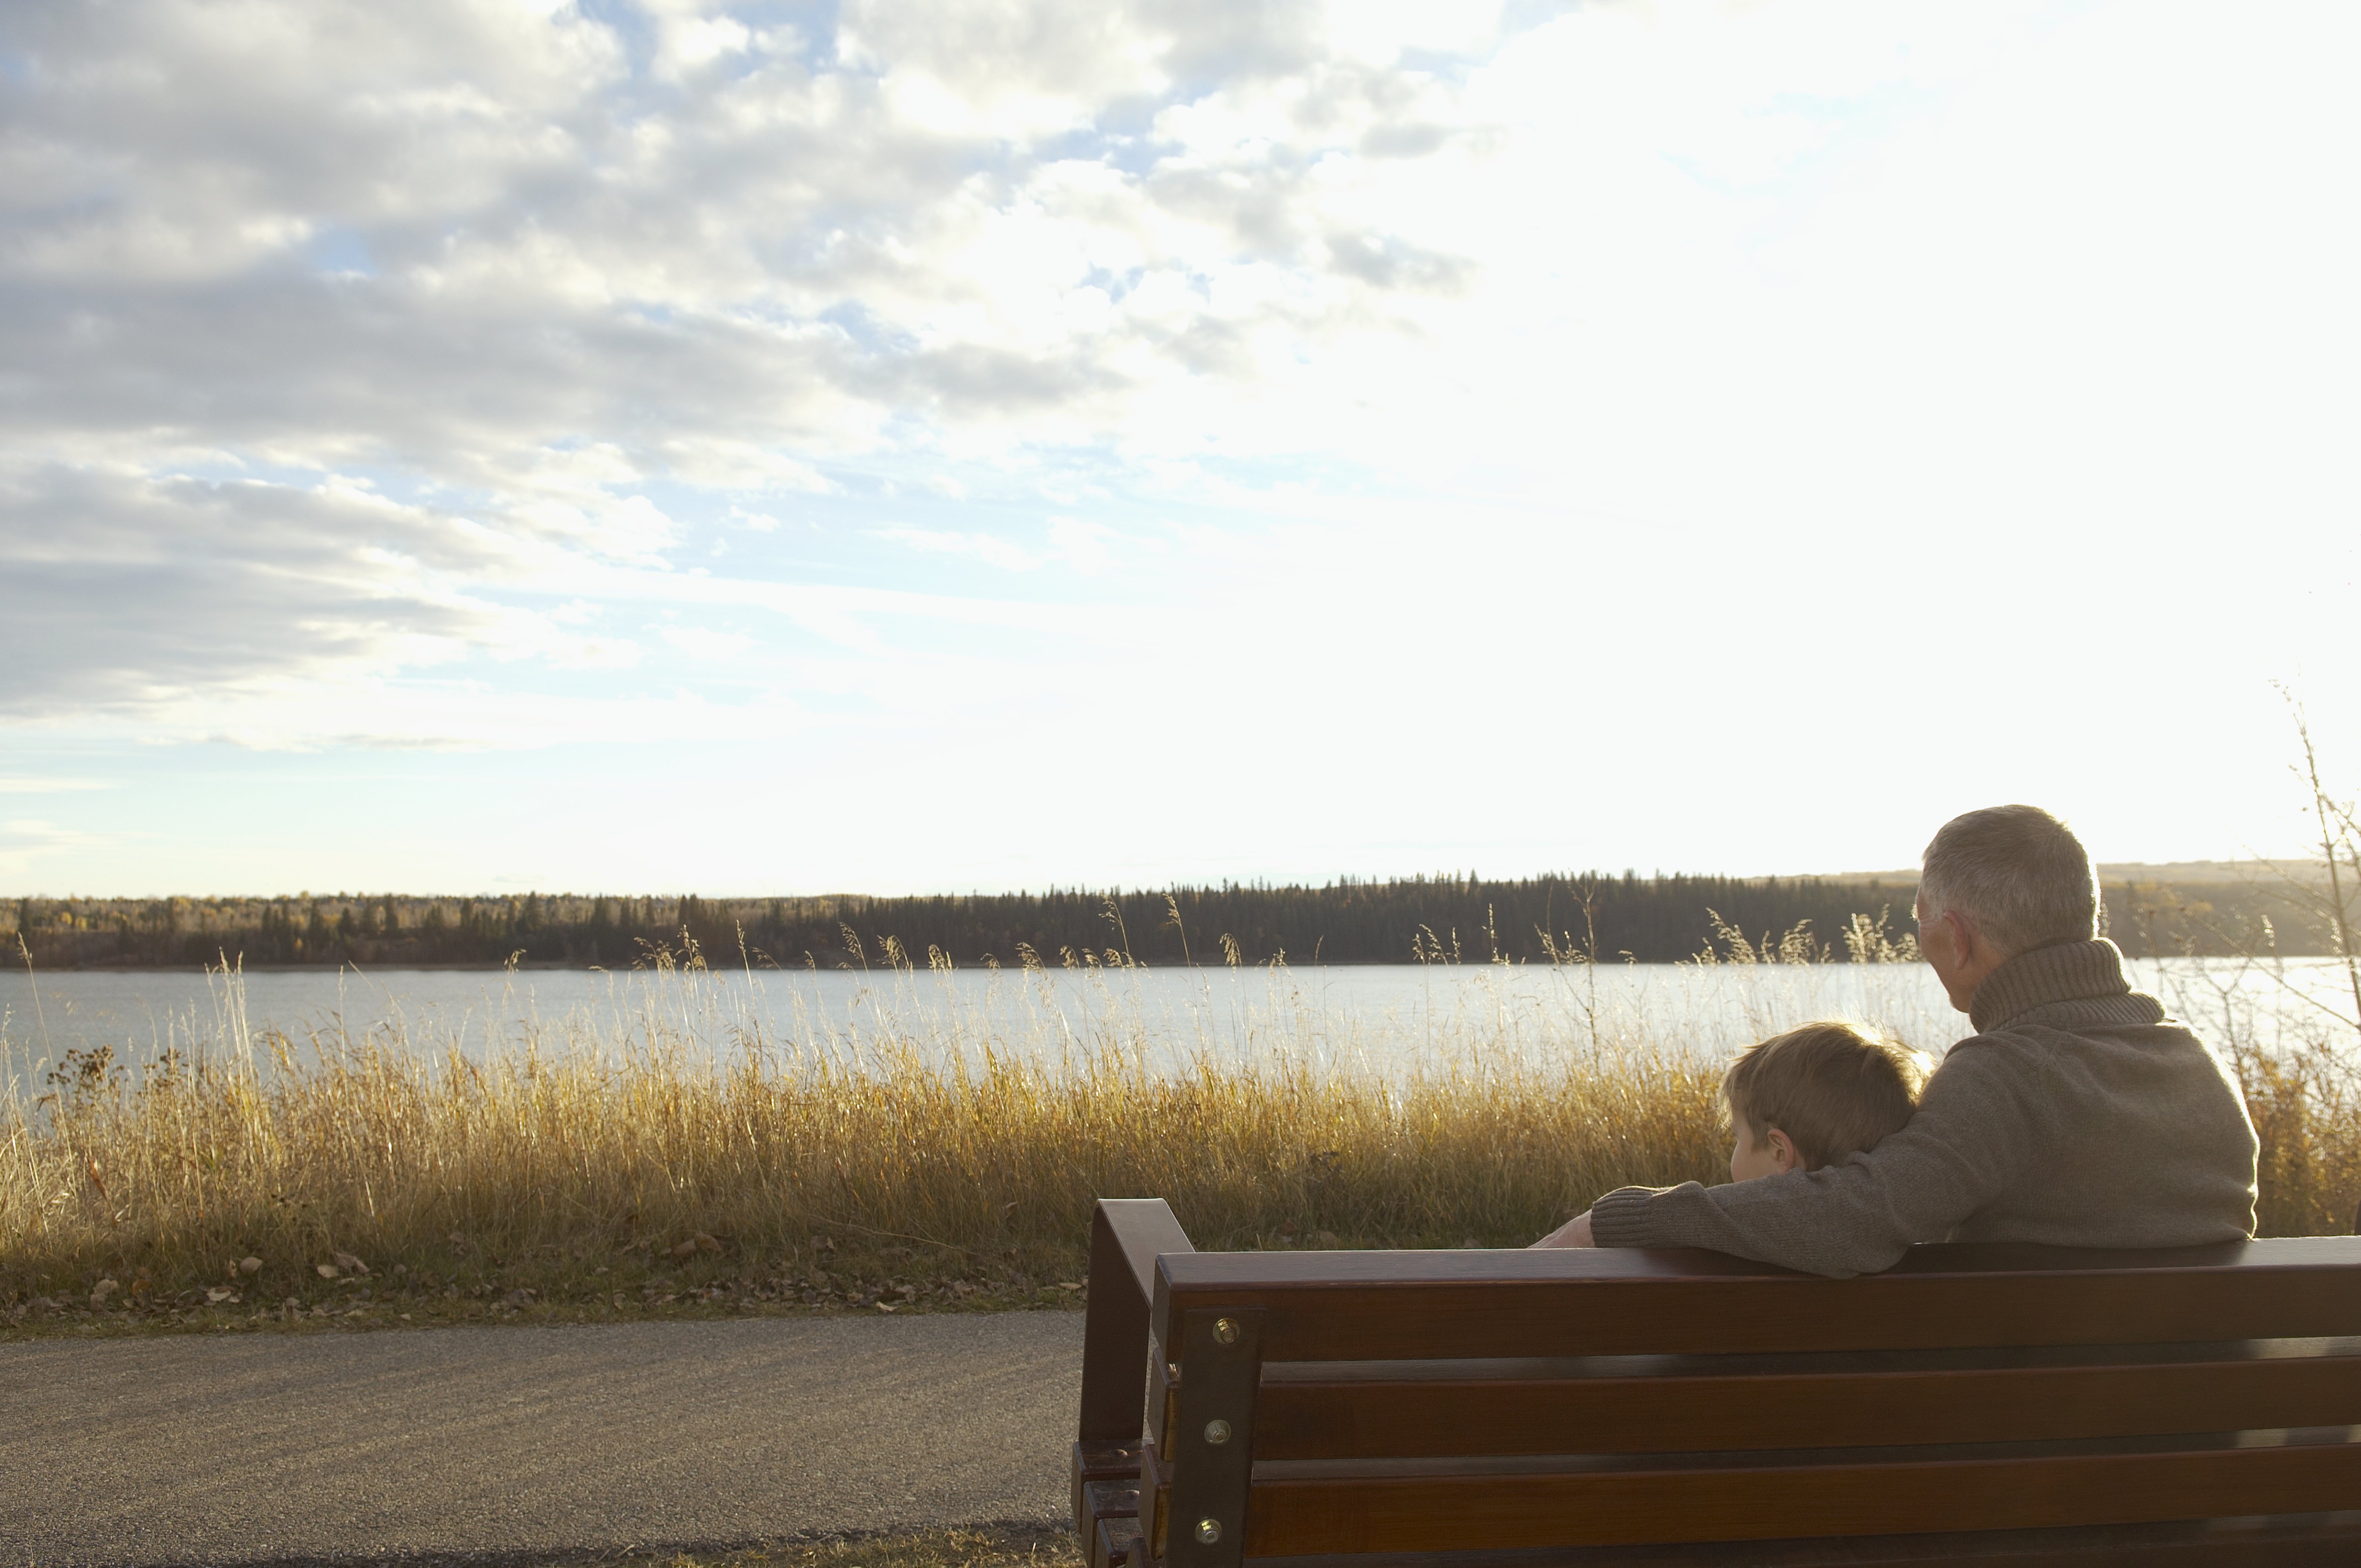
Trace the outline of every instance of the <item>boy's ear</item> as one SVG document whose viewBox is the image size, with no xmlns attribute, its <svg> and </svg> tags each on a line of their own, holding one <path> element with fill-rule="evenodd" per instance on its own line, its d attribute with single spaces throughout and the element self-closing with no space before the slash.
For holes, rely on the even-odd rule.
<svg viewBox="0 0 2361 1568">
<path fill-rule="evenodd" d="M 1765 1141 L 1769 1146 L 1776 1175 L 1802 1168 L 1805 1164 L 1792 1140 L 1782 1129 L 1772 1127 L 1767 1129 Z"/>
</svg>

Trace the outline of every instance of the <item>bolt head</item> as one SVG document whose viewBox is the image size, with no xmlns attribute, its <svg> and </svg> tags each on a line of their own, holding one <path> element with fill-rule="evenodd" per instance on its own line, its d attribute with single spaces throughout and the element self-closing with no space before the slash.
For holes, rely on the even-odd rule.
<svg viewBox="0 0 2361 1568">
<path fill-rule="evenodd" d="M 1226 1346 L 1235 1343 L 1238 1338 L 1238 1326 L 1235 1320 L 1224 1317 L 1216 1320 L 1213 1330 L 1213 1338 L 1217 1343 Z"/>
<path fill-rule="evenodd" d="M 1216 1543 L 1222 1539 L 1221 1524 L 1211 1517 L 1200 1519 L 1195 1528 L 1195 1537 L 1200 1543 L 1209 1545 Z"/>
<path fill-rule="evenodd" d="M 1232 1434 L 1232 1428 L 1226 1420 L 1216 1419 L 1208 1422 L 1204 1429 L 1203 1435 L 1207 1444 L 1221 1445 L 1228 1442 Z"/>
</svg>

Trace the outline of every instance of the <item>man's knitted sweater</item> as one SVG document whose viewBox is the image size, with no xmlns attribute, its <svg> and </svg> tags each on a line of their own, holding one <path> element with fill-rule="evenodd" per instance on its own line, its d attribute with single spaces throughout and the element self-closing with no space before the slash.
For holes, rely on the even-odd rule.
<svg viewBox="0 0 2361 1568">
<path fill-rule="evenodd" d="M 2117 948 L 2103 939 L 2044 947 L 2012 957 L 1982 981 L 1971 1002 L 1975 1035 L 1955 1045 L 1927 1082 L 1916 1115 L 1874 1148 L 1817 1169 L 1714 1187 L 1622 1188 L 1599 1199 L 1591 1216 L 1595 1241 L 1609 1246 L 1698 1246 L 1838 1277 L 1887 1268 L 1914 1243 L 2006 1241 L 2117 1249 L 2195 1245 L 2242 1238 L 2254 1233 L 2257 1142 L 2239 1088 L 2224 1063 L 2148 995 L 2129 989 Z"/>
</svg>

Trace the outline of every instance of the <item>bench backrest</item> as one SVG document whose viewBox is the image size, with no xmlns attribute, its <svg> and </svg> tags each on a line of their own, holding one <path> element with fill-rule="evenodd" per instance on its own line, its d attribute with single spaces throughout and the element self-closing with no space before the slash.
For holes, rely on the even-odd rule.
<svg viewBox="0 0 2361 1568">
<path fill-rule="evenodd" d="M 2204 1546 L 2191 1522 L 2361 1508 L 2361 1238 L 2264 1241 L 2177 1253 L 2102 1254 L 2026 1248 L 1920 1246 L 1894 1271 L 1832 1281 L 1693 1251 L 1194 1253 L 1159 1201 L 1104 1206 L 1093 1270 L 1083 1440 L 1139 1442 L 1140 1350 L 1152 1346 L 1138 1498 L 1143 1557 L 1180 1568 L 1276 1556 L 1910 1537 L 2142 1527 Z M 1099 1338 L 1127 1334 L 1127 1354 Z"/>
</svg>

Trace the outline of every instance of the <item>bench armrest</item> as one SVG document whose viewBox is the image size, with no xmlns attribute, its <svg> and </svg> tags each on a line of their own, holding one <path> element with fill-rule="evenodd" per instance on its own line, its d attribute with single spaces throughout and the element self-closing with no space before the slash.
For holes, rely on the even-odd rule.
<svg viewBox="0 0 2361 1568">
<path fill-rule="evenodd" d="M 1093 1214 L 1079 1434 L 1081 1441 L 1134 1444 L 1141 1435 L 1146 1404 L 1149 1318 L 1155 1292 L 1159 1255 L 1191 1253 L 1195 1250 L 1165 1201 L 1159 1199 L 1100 1200 Z"/>
</svg>

